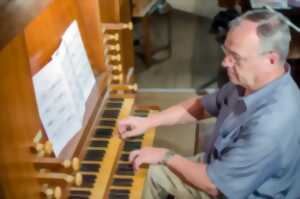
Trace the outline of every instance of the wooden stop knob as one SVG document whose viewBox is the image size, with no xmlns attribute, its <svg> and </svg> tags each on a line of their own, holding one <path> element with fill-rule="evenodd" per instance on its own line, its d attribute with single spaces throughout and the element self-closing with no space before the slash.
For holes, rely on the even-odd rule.
<svg viewBox="0 0 300 199">
<path fill-rule="evenodd" d="M 109 45 L 108 48 L 110 50 L 120 51 L 120 44 L 115 44 L 117 45 Z"/>
<path fill-rule="evenodd" d="M 119 54 L 115 55 L 111 55 L 110 57 L 110 60 L 115 61 L 120 61 L 121 59 L 121 55 Z"/>
<path fill-rule="evenodd" d="M 119 34 L 117 33 L 113 33 L 115 34 L 108 34 L 108 38 L 111 40 L 118 41 L 119 39 Z"/>
<path fill-rule="evenodd" d="M 70 168 L 71 166 L 71 161 L 69 160 L 65 160 L 63 163 L 64 168 Z"/>
<path fill-rule="evenodd" d="M 78 172 L 75 174 L 75 184 L 76 186 L 80 186 L 82 183 L 82 174 Z"/>
<path fill-rule="evenodd" d="M 58 186 L 54 188 L 54 198 L 56 199 L 60 199 L 62 196 L 62 191 L 61 187 L 58 187 Z"/>
<path fill-rule="evenodd" d="M 116 72 L 121 72 L 122 70 L 122 66 L 123 65 L 119 64 L 115 66 L 113 66 L 112 70 Z"/>
<path fill-rule="evenodd" d="M 78 157 L 74 157 L 72 160 L 72 167 L 74 171 L 78 171 L 80 168 L 80 161 Z"/>
<path fill-rule="evenodd" d="M 113 75 L 113 80 L 116 81 L 122 81 L 123 77 L 122 75 L 115 75 L 114 77 Z"/>
<path fill-rule="evenodd" d="M 132 30 L 133 28 L 133 23 L 131 22 L 127 23 L 129 24 L 125 24 L 124 23 L 123 28 L 126 29 Z"/>
<path fill-rule="evenodd" d="M 54 194 L 54 190 L 51 188 L 47 188 L 44 192 L 44 194 L 48 197 L 46 198 L 51 198 Z"/>
<path fill-rule="evenodd" d="M 138 88 L 137 84 L 133 84 L 135 85 L 130 85 L 129 88 L 131 90 L 135 92 L 136 92 Z"/>
<path fill-rule="evenodd" d="M 119 41 L 119 34 L 117 33 L 113 33 L 115 34 L 105 34 L 103 41 L 105 45 L 108 41 Z"/>
<path fill-rule="evenodd" d="M 44 145 L 44 148 L 45 154 L 50 155 L 52 154 L 53 150 L 52 144 L 48 141 L 46 141 Z"/>
<path fill-rule="evenodd" d="M 66 175 L 64 178 L 64 179 L 68 184 L 72 184 L 74 181 L 74 177 L 71 175 Z"/>
</svg>

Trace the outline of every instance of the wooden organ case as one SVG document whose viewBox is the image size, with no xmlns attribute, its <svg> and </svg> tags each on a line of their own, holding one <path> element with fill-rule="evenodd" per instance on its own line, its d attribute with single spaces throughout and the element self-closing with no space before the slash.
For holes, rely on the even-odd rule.
<svg viewBox="0 0 300 199">
<path fill-rule="evenodd" d="M 130 16 L 129 2 L 125 0 L 50 0 L 46 1 L 29 0 L 24 3 L 12 0 L 0 4 L 0 9 L 5 11 L 0 15 L 1 24 L 0 31 L 0 55 L 1 65 L 0 72 L 1 110 L 0 123 L 1 127 L 0 140 L 0 199 L 47 198 L 89 198 L 93 199 L 108 198 L 128 198 L 137 199 L 141 197 L 146 169 L 142 169 L 134 173 L 128 161 L 128 155 L 131 150 L 151 145 L 153 141 L 155 129 L 151 129 L 145 135 L 124 141 L 120 140 L 116 133 L 116 126 L 117 120 L 126 117 L 130 114 L 145 116 L 156 111 L 155 108 L 139 107 L 134 103 L 135 97 L 136 85 L 132 83 L 133 49 Z M 96 81 L 95 85 L 87 100 L 83 126 L 65 147 L 58 157 L 54 156 L 51 146 L 44 131 L 40 134 L 36 134 L 43 128 L 39 115 L 33 85 L 32 78 L 50 60 L 53 53 L 59 46 L 63 33 L 74 19 L 78 22 L 80 32 Z"/>
</svg>

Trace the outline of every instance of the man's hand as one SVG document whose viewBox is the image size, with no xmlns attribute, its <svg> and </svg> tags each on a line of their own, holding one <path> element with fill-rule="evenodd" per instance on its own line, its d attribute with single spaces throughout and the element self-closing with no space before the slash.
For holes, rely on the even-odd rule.
<svg viewBox="0 0 300 199">
<path fill-rule="evenodd" d="M 119 136 L 123 139 L 127 139 L 125 138 L 137 136 L 144 133 L 149 127 L 148 121 L 147 118 L 139 117 L 129 117 L 127 118 L 122 120 L 118 122 L 118 130 Z"/>
<path fill-rule="evenodd" d="M 146 147 L 139 150 L 135 150 L 130 153 L 129 158 L 130 162 L 132 163 L 135 170 L 138 170 L 142 164 L 158 164 L 162 163 L 162 161 L 168 149 L 162 148 L 161 148 Z"/>
</svg>

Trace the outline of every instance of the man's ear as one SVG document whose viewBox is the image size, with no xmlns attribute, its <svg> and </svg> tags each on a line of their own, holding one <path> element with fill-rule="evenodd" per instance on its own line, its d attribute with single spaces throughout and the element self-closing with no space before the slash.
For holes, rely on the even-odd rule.
<svg viewBox="0 0 300 199">
<path fill-rule="evenodd" d="M 267 57 L 268 59 L 269 64 L 274 65 L 275 64 L 276 66 L 279 62 L 279 60 L 280 58 L 278 53 L 272 51 L 272 52 L 269 53 Z"/>
</svg>

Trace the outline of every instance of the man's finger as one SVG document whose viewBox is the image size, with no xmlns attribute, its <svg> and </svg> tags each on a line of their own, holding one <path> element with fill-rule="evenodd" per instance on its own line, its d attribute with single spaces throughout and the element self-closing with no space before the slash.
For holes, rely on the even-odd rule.
<svg viewBox="0 0 300 199">
<path fill-rule="evenodd" d="M 129 155 L 129 160 L 131 163 L 139 156 L 140 152 L 140 150 L 136 150 L 132 151 Z"/>
<path fill-rule="evenodd" d="M 134 170 L 137 171 L 144 162 L 143 157 L 140 155 L 136 157 L 133 163 Z"/>
<path fill-rule="evenodd" d="M 120 134 L 122 139 L 124 139 L 135 136 L 136 134 L 137 136 L 137 130 L 129 130 L 131 131 L 127 131 L 121 134 Z"/>
<path fill-rule="evenodd" d="M 122 139 L 126 139 L 126 138 L 130 137 L 130 132 L 126 132 L 121 134 L 120 134 Z"/>
<path fill-rule="evenodd" d="M 127 129 L 129 128 L 124 128 L 126 129 L 122 129 L 118 131 L 118 134 L 120 138 L 124 139 L 128 137 L 129 135 L 126 135 L 129 133 L 130 134 L 131 131 Z"/>
<path fill-rule="evenodd" d="M 119 133 L 123 133 L 126 132 L 127 128 L 128 125 L 125 123 L 121 121 L 119 122 L 118 123 L 118 131 Z"/>
<path fill-rule="evenodd" d="M 120 139 L 121 137 L 122 139 L 122 136 L 125 132 L 126 134 L 127 127 L 124 125 L 120 125 L 122 126 L 118 126 L 117 133 Z"/>
</svg>

